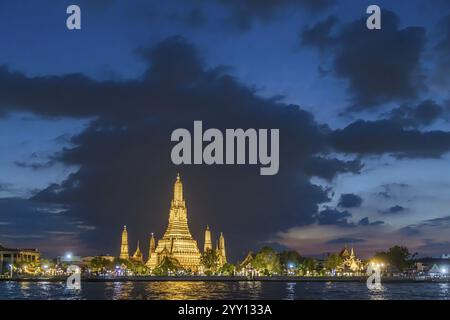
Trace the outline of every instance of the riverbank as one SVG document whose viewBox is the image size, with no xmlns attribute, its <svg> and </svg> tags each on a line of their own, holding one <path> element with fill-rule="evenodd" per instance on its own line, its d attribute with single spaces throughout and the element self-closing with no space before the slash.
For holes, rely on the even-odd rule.
<svg viewBox="0 0 450 320">
<path fill-rule="evenodd" d="M 200 282 L 237 282 L 241 281 L 284 282 L 366 282 L 367 277 L 363 276 L 355 277 L 310 277 L 278 276 L 266 277 L 264 276 L 251 278 L 243 276 L 124 276 L 120 277 L 82 277 L 81 280 L 85 282 L 152 282 L 175 281 Z M 382 283 L 437 283 L 450 283 L 450 277 L 444 278 L 390 277 L 381 277 Z M 0 279 L 0 281 L 35 282 L 65 282 L 68 276 L 41 277 L 17 276 L 12 278 L 4 277 Z"/>
</svg>

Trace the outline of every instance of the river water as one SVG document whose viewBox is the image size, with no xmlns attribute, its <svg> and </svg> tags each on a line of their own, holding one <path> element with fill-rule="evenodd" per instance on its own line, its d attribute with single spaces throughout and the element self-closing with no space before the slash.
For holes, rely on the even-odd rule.
<svg viewBox="0 0 450 320">
<path fill-rule="evenodd" d="M 109 299 L 157 299 L 161 300 L 168 299 L 174 300 L 183 299 L 308 299 L 364 299 L 450 299 L 450 283 L 385 283 L 381 289 L 375 290 L 369 290 L 364 283 L 358 282 L 270 282 L 248 281 L 227 281 L 223 282 L 213 281 L 162 281 L 140 282 L 82 282 L 81 290 L 77 291 L 67 289 L 63 283 L 51 282 L 28 282 L 0 281 L 0 299 L 93 299 L 98 300 Z"/>
</svg>

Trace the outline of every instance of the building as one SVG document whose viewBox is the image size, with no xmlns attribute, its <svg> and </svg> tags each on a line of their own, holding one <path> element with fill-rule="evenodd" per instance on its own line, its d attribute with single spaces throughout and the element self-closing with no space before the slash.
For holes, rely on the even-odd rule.
<svg viewBox="0 0 450 320">
<path fill-rule="evenodd" d="M 219 261 L 219 266 L 222 266 L 227 263 L 225 248 L 225 241 L 222 233 L 221 231 L 219 239 L 217 244 L 216 251 L 218 255 Z"/>
<path fill-rule="evenodd" d="M 150 256 L 146 264 L 150 268 L 155 268 L 162 262 L 163 258 L 168 256 L 177 260 L 184 269 L 189 269 L 194 272 L 198 272 L 200 265 L 200 252 L 197 245 L 197 241 L 193 239 L 188 226 L 187 210 L 184 198 L 183 197 L 183 189 L 182 182 L 178 173 L 174 186 L 174 194 L 170 209 L 169 216 L 168 226 L 162 238 L 159 241 L 153 253 L 151 248 L 150 251 Z"/>
<path fill-rule="evenodd" d="M 40 252 L 36 249 L 31 249 L 11 248 L 7 248 L 0 245 L 0 274 L 10 270 L 9 266 L 15 263 L 28 262 L 38 262 L 40 258 Z"/>
<path fill-rule="evenodd" d="M 202 251 L 206 252 L 208 250 L 212 250 L 211 232 L 209 228 L 209 225 L 207 225 L 205 232 L 204 250 Z"/>
<path fill-rule="evenodd" d="M 353 246 L 350 251 L 346 247 L 340 252 L 339 256 L 340 256 L 342 260 L 342 264 L 337 269 L 345 274 L 357 274 L 361 272 L 364 268 L 362 261 L 357 258 L 354 251 Z"/>
<path fill-rule="evenodd" d="M 183 269 L 195 272 L 201 271 L 201 253 L 198 247 L 197 242 L 193 237 L 190 232 L 188 224 L 187 209 L 183 195 L 183 187 L 181 179 L 178 173 L 174 186 L 174 193 L 169 212 L 168 226 L 162 238 L 158 240 L 157 244 L 153 233 L 150 235 L 148 257 L 146 264 L 150 269 L 154 269 L 160 265 L 164 261 L 170 260 L 173 264 L 179 266 Z M 123 227 L 120 258 L 130 260 L 136 262 L 142 262 L 144 258 L 138 243 L 136 251 L 131 258 L 129 255 L 128 248 L 128 235 L 126 226 Z M 224 237 L 221 233 L 216 246 L 219 261 L 219 267 L 227 263 Z M 205 233 L 204 253 L 208 250 L 213 250 L 211 231 L 207 225 Z"/>
<path fill-rule="evenodd" d="M 62 256 L 57 256 L 56 261 L 57 264 L 66 264 L 70 265 L 71 264 L 78 265 L 82 265 L 83 263 L 83 259 L 81 256 L 77 256 L 70 254 L 72 253 L 68 253 Z"/>
<path fill-rule="evenodd" d="M 135 252 L 131 258 L 132 261 L 140 263 L 143 263 L 143 255 L 140 249 L 139 240 L 137 243 L 137 248 Z"/>
<path fill-rule="evenodd" d="M 121 242 L 120 259 L 129 259 L 128 240 L 128 235 L 126 227 L 126 224 L 122 232 Z"/>
</svg>

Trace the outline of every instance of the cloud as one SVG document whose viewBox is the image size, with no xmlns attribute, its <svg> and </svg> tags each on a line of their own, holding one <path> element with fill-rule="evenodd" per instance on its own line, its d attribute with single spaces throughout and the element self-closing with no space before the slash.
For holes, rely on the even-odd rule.
<svg viewBox="0 0 450 320">
<path fill-rule="evenodd" d="M 89 232 L 84 232 L 87 230 L 77 230 L 73 223 L 73 217 L 63 214 L 48 214 L 56 209 L 55 205 L 49 205 L 24 199 L 14 198 L 2 198 L 0 202 L 0 243 L 5 246 L 16 247 L 37 248 L 47 256 L 55 256 L 69 250 L 73 250 L 73 252 L 96 253 L 84 241 L 85 237 L 90 237 Z"/>
<path fill-rule="evenodd" d="M 338 203 L 338 206 L 344 208 L 353 208 L 360 207 L 362 203 L 362 198 L 357 195 L 353 194 L 349 193 L 351 194 L 342 194 Z"/>
<path fill-rule="evenodd" d="M 228 9 L 231 13 L 230 21 L 231 21 L 242 31 L 248 31 L 251 27 L 255 20 L 264 23 L 272 22 L 274 20 L 282 16 L 283 11 L 293 12 L 297 9 L 302 9 L 306 10 L 310 13 L 317 13 L 325 10 L 334 5 L 335 1 L 333 0 L 287 0 L 283 1 L 271 0 L 242 0 L 238 1 L 220 0 L 216 0 L 217 3 Z"/>
<path fill-rule="evenodd" d="M 358 225 L 364 226 L 373 225 L 380 225 L 384 224 L 384 221 L 380 221 L 370 222 L 369 218 L 367 217 L 366 217 L 362 219 L 358 222 Z"/>
<path fill-rule="evenodd" d="M 319 205 L 329 201 L 328 189 L 310 183 L 312 175 L 331 180 L 339 173 L 359 173 L 362 167 L 360 160 L 346 161 L 334 158 L 328 152 L 333 151 L 362 155 L 387 153 L 404 154 L 438 155 L 447 151 L 450 146 L 449 132 L 406 130 L 393 121 L 357 122 L 335 132 L 316 122 L 311 114 L 295 105 L 286 105 L 277 98 L 261 98 L 254 89 L 243 84 L 227 73 L 223 66 L 206 68 L 196 48 L 182 37 L 176 36 L 166 39 L 156 45 L 139 48 L 135 53 L 148 65 L 139 79 L 120 81 L 97 81 L 80 74 L 61 76 L 47 76 L 29 77 L 4 67 L 0 71 L 0 110 L 7 112 L 26 111 L 48 117 L 65 117 L 90 119 L 89 125 L 80 133 L 70 138 L 71 147 L 65 147 L 51 157 L 53 161 L 80 168 L 60 184 L 53 184 L 37 193 L 31 200 L 50 205 L 63 204 L 69 207 L 67 214 L 97 228 L 93 237 L 99 250 L 106 251 L 113 249 L 111 243 L 120 243 L 120 227 L 126 223 L 130 230 L 130 242 L 146 239 L 151 231 L 161 235 L 166 225 L 173 180 L 176 172 L 181 172 L 185 185 L 191 228 L 195 237 L 201 241 L 205 225 L 209 224 L 215 233 L 223 230 L 230 248 L 240 248 L 244 241 L 249 245 L 240 252 L 230 250 L 231 257 L 244 254 L 275 233 L 294 225 L 308 225 L 317 222 L 323 225 L 339 225 L 351 228 L 358 226 L 372 226 L 380 223 L 363 219 L 358 223 L 348 221 L 351 213 L 331 208 L 318 212 Z M 205 128 L 280 128 L 280 165 L 279 175 L 262 178 L 254 166 L 174 166 L 170 159 L 170 133 L 177 128 L 192 128 L 193 120 L 203 120 Z"/>
<path fill-rule="evenodd" d="M 414 106 L 406 104 L 392 110 L 389 114 L 389 119 L 401 123 L 405 126 L 417 127 L 420 126 L 426 126 L 431 124 L 439 119 L 444 119 L 448 120 L 448 108 L 441 105 L 435 102 L 434 100 L 429 99 L 425 100 Z"/>
<path fill-rule="evenodd" d="M 450 150 L 450 133 L 445 131 L 436 130 L 423 132 L 415 129 L 405 129 L 402 125 L 395 121 L 391 120 L 378 120 L 372 121 L 358 120 L 341 129 L 334 131 L 330 137 L 332 145 L 339 151 L 351 154 L 368 155 L 372 155 L 391 154 L 398 158 L 414 158 L 418 157 L 429 158 L 439 158 Z"/>
<path fill-rule="evenodd" d="M 335 39 L 331 34 L 333 29 L 336 25 L 338 21 L 337 16 L 330 16 L 326 19 L 318 22 L 312 26 L 308 27 L 304 27 L 300 35 L 300 40 L 303 45 L 318 47 L 322 52 L 334 44 Z"/>
<path fill-rule="evenodd" d="M 342 211 L 335 209 L 328 209 L 330 208 L 323 210 L 317 215 L 317 220 L 319 224 L 324 225 L 330 225 L 349 226 L 353 226 L 353 224 L 348 222 L 348 217 L 349 219 L 352 215 L 350 212 L 346 211 Z"/>
<path fill-rule="evenodd" d="M 395 205 L 387 209 L 388 210 L 381 211 L 381 213 L 386 214 L 396 214 L 404 212 L 406 209 L 403 207 L 399 205 Z"/>
<path fill-rule="evenodd" d="M 433 82 L 444 89 L 447 90 L 450 80 L 449 73 L 450 75 L 450 15 L 447 15 L 438 22 L 437 31 L 440 36 L 438 43 L 434 47 L 434 53 L 436 61 L 436 67 L 434 71 L 433 78 Z"/>
<path fill-rule="evenodd" d="M 323 178 L 329 181 L 333 180 L 338 174 L 343 173 L 350 173 L 359 174 L 363 166 L 360 160 L 344 161 L 339 159 L 333 158 L 313 157 L 306 161 L 304 169 L 306 174 Z"/>
<path fill-rule="evenodd" d="M 343 244 L 347 245 L 357 243 L 362 243 L 367 241 L 368 240 L 357 238 L 348 238 L 344 237 L 342 238 L 338 238 L 331 240 L 330 240 L 326 243 L 331 244 Z"/>
<path fill-rule="evenodd" d="M 420 63 L 421 57 L 425 47 L 426 41 L 425 29 L 421 27 L 408 27 L 403 29 L 399 29 L 399 19 L 396 14 L 385 9 L 382 13 L 382 30 L 368 30 L 365 26 L 365 18 L 341 26 L 334 36 L 331 32 L 337 21 L 331 17 L 326 20 L 304 30 L 301 41 L 305 44 L 314 45 L 322 50 L 326 48 L 332 59 L 331 67 L 335 76 L 348 80 L 348 91 L 351 97 L 351 104 L 347 111 L 358 111 L 373 108 L 387 102 L 408 100 L 416 98 L 422 90 L 426 89 Z"/>
<path fill-rule="evenodd" d="M 14 164 L 19 167 L 22 168 L 30 168 L 34 170 L 40 170 L 49 168 L 53 166 L 54 165 L 54 161 L 50 161 L 52 160 L 43 163 L 35 162 L 30 163 L 21 161 L 14 161 Z"/>
<path fill-rule="evenodd" d="M 80 74 L 75 75 L 29 77 L 4 67 L 0 72 L 0 109 L 7 112 L 26 111 L 49 117 L 65 117 L 90 119 L 89 125 L 80 133 L 70 138 L 70 147 L 65 147 L 52 156 L 51 160 L 80 168 L 60 184 L 53 184 L 37 193 L 31 200 L 49 204 L 64 204 L 70 208 L 67 214 L 97 228 L 95 232 L 96 247 L 103 251 L 119 248 L 110 244 L 120 242 L 120 227 L 126 223 L 130 231 L 130 243 L 148 238 L 151 231 L 160 236 L 166 226 L 174 176 L 180 172 L 185 183 L 190 225 L 195 237 L 201 242 L 206 224 L 210 225 L 214 232 L 223 231 L 229 245 L 231 257 L 245 253 L 236 251 L 245 240 L 250 249 L 272 234 L 293 224 L 311 224 L 320 204 L 329 200 L 328 189 L 310 183 L 311 175 L 331 178 L 342 172 L 358 173 L 362 165 L 359 161 L 345 161 L 334 159 L 328 155 L 327 136 L 329 132 L 324 125 L 318 125 L 310 113 L 295 105 L 286 105 L 277 98 L 261 98 L 253 88 L 246 86 L 227 73 L 223 67 L 206 68 L 194 45 L 175 35 L 153 46 L 141 47 L 135 52 L 148 65 L 139 79 L 120 81 L 97 81 Z M 204 128 L 280 128 L 280 165 L 278 176 L 261 177 L 256 166 L 174 166 L 170 159 L 170 133 L 177 128 L 192 128 L 193 120 L 203 120 Z"/>
</svg>

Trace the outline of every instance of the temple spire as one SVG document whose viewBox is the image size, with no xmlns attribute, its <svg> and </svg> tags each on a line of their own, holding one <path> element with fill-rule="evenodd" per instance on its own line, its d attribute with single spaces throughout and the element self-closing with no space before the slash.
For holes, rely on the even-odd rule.
<svg viewBox="0 0 450 320">
<path fill-rule="evenodd" d="M 128 242 L 128 236 L 127 232 L 126 225 L 125 225 L 122 232 L 121 243 L 120 259 L 129 259 Z"/>
<path fill-rule="evenodd" d="M 177 175 L 176 181 L 174 185 L 174 199 L 173 199 L 176 204 L 181 204 L 183 201 L 183 188 L 181 180 L 179 173 Z"/>
<path fill-rule="evenodd" d="M 211 232 L 209 228 L 209 225 L 207 225 L 205 232 L 204 253 L 205 252 L 208 250 L 212 250 Z"/>
<path fill-rule="evenodd" d="M 143 256 L 141 251 L 140 248 L 139 240 L 138 239 L 137 246 L 137 247 L 135 252 L 132 257 L 132 260 L 140 262 L 143 262 Z"/>
<path fill-rule="evenodd" d="M 148 260 L 150 260 L 151 256 L 155 254 L 155 250 L 156 248 L 154 235 L 155 234 L 151 233 L 149 249 L 149 251 Z"/>
<path fill-rule="evenodd" d="M 219 264 L 222 265 L 226 263 L 227 263 L 225 245 L 225 240 L 222 232 L 221 231 L 219 238 L 217 248 L 216 250 L 218 251 L 219 259 Z"/>
</svg>

